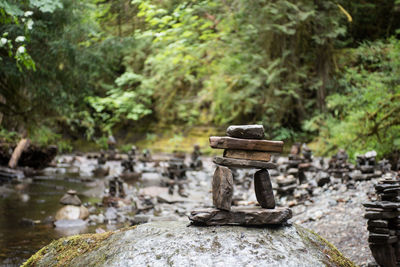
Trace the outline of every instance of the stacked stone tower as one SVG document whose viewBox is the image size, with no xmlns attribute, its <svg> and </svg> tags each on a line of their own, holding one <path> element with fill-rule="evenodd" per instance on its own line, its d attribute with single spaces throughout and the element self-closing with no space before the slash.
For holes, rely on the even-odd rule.
<svg viewBox="0 0 400 267">
<path fill-rule="evenodd" d="M 368 219 L 368 226 L 369 236 L 368 240 L 371 251 L 377 263 L 382 266 L 399 266 L 400 260 L 400 244 L 399 240 L 400 232 L 400 180 L 395 179 L 388 175 L 380 180 L 375 189 L 378 196 L 378 201 L 374 202 L 362 203 L 366 208 L 365 218 Z"/>
<path fill-rule="evenodd" d="M 217 149 L 224 149 L 223 157 L 215 157 L 213 161 L 217 166 L 213 177 L 212 188 L 214 208 L 203 209 L 192 211 L 191 216 L 189 218 L 194 224 L 217 225 L 231 224 L 232 225 L 255 225 L 282 224 L 291 218 L 292 214 L 291 210 L 287 208 L 275 208 L 275 201 L 269 174 L 268 169 L 276 168 L 275 164 L 270 162 L 271 153 L 278 153 L 283 151 L 283 142 L 264 140 L 264 130 L 262 125 L 240 125 L 238 126 L 230 126 L 227 130 L 227 136 L 223 137 L 210 137 L 210 147 Z M 256 198 L 261 207 L 231 207 L 234 186 L 232 172 L 230 168 L 249 168 L 257 170 L 254 175 L 254 182 Z"/>
</svg>

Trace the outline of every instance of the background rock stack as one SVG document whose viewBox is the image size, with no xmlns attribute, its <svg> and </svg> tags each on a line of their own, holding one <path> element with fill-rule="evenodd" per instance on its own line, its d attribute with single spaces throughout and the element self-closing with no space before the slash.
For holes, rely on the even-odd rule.
<svg viewBox="0 0 400 267">
<path fill-rule="evenodd" d="M 291 210 L 287 208 L 275 208 L 275 201 L 269 174 L 267 170 L 276 168 L 275 164 L 270 162 L 271 155 L 270 152 L 282 152 L 283 148 L 283 142 L 264 140 L 264 130 L 262 125 L 241 125 L 228 127 L 226 137 L 210 137 L 210 147 L 217 149 L 224 149 L 223 157 L 215 157 L 213 161 L 217 166 L 213 178 L 212 187 L 214 208 L 203 209 L 192 211 L 189 218 L 194 224 L 213 225 L 223 225 L 227 224 L 236 225 L 255 225 L 282 224 L 291 218 L 292 214 Z M 261 207 L 231 207 L 233 192 L 234 189 L 232 172 L 230 168 L 247 168 L 258 169 L 254 175 L 255 192 L 257 200 Z"/>
<path fill-rule="evenodd" d="M 385 177 L 375 186 L 376 192 L 378 195 L 378 201 L 365 203 L 363 204 L 366 209 L 365 217 L 368 221 L 369 239 L 368 239 L 371 251 L 377 263 L 381 266 L 397 266 L 400 262 L 400 244 L 399 240 L 400 232 L 400 209 L 400 181 L 389 177 L 391 175 Z"/>
</svg>

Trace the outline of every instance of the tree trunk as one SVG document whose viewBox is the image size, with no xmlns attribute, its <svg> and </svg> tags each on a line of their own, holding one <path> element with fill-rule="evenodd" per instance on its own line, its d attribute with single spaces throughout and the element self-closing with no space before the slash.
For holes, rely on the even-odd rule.
<svg viewBox="0 0 400 267">
<path fill-rule="evenodd" d="M 13 152 L 10 160 L 8 164 L 9 168 L 15 168 L 18 164 L 18 162 L 24 150 L 26 150 L 28 147 L 30 142 L 29 139 L 21 139 L 17 146 L 16 147 Z"/>
</svg>

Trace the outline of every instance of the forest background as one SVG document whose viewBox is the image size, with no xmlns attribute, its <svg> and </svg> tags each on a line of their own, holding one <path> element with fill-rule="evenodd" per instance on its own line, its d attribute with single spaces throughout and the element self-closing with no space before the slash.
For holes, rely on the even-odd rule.
<svg viewBox="0 0 400 267">
<path fill-rule="evenodd" d="M 222 132 L 230 124 L 263 124 L 268 139 L 308 142 L 318 155 L 329 155 L 344 147 L 351 156 L 374 149 L 380 157 L 398 157 L 400 146 L 400 0 L 319 1 L 315 0 L 185 0 L 0 0 L 0 139 L 4 142 L 16 142 L 21 135 L 26 135 L 36 143 L 44 145 L 57 143 L 61 151 L 107 148 L 107 136 L 114 134 L 122 150 L 126 150 L 133 144 L 158 150 L 189 150 L 195 142 L 206 148 L 208 134 Z"/>
</svg>

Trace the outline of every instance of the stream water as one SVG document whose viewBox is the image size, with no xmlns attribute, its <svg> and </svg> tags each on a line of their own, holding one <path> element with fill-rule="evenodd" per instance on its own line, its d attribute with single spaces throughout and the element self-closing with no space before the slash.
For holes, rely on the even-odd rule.
<svg viewBox="0 0 400 267">
<path fill-rule="evenodd" d="M 21 264 L 42 247 L 46 245 L 53 240 L 65 236 L 82 233 L 95 232 L 95 227 L 89 227 L 77 229 L 65 229 L 54 228 L 51 222 L 51 218 L 61 207 L 59 200 L 68 189 L 73 189 L 77 191 L 83 203 L 91 200 L 80 193 L 88 188 L 85 183 L 76 177 L 76 173 L 70 173 L 64 170 L 62 174 L 57 174 L 55 170 L 54 174 L 50 174 L 32 177 L 25 180 L 21 183 L 9 183 L 0 185 L 0 266 L 18 266 Z"/>
</svg>

